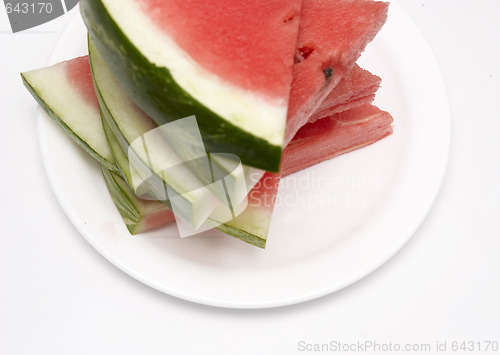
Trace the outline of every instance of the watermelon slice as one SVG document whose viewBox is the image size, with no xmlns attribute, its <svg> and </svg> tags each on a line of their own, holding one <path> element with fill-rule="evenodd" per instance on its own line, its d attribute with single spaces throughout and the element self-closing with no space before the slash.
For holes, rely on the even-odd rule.
<svg viewBox="0 0 500 355">
<path fill-rule="evenodd" d="M 352 67 L 367 45 L 375 36 L 386 21 L 389 3 L 359 0 L 332 0 L 326 1 L 304 0 L 302 8 L 295 61 L 286 128 L 285 145 L 291 141 L 297 132 L 308 120 L 327 96 Z"/>
<path fill-rule="evenodd" d="M 342 78 L 338 85 L 334 88 L 321 104 L 319 108 L 308 118 L 308 123 L 312 123 L 319 119 L 327 117 L 340 112 L 345 111 L 353 107 L 372 102 L 374 100 L 376 92 L 380 86 L 381 80 L 379 77 L 355 65 L 351 71 L 346 76 Z"/>
<path fill-rule="evenodd" d="M 70 136 L 80 146 L 107 168 L 116 171 L 113 157 L 102 131 L 99 109 L 88 62 L 88 56 L 84 56 L 62 62 L 56 65 L 27 72 L 21 74 L 24 85 L 41 106 Z"/>
<path fill-rule="evenodd" d="M 281 174 L 286 176 L 326 160 L 373 143 L 391 134 L 393 130 L 392 125 L 393 119 L 390 114 L 370 104 L 364 104 L 336 114 L 306 125 L 299 130 L 293 140 L 285 149 Z"/>
<path fill-rule="evenodd" d="M 239 2 L 228 0 L 219 0 L 216 7 L 212 2 L 169 0 L 85 0 L 80 2 L 82 15 L 91 37 L 123 87 L 138 105 L 159 125 L 195 114 L 208 152 L 235 154 L 245 164 L 266 170 L 278 171 L 281 159 L 298 28 L 298 17 L 301 7 L 301 0 Z"/>
</svg>

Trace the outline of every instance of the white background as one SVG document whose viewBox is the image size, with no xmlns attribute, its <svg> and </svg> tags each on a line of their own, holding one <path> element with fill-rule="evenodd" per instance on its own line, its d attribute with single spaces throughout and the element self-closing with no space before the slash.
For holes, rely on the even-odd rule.
<svg viewBox="0 0 500 355">
<path fill-rule="evenodd" d="M 41 161 L 38 144 L 35 103 L 22 85 L 19 72 L 45 66 L 53 47 L 71 14 L 31 30 L 12 35 L 4 10 L 0 9 L 0 119 L 2 123 L 0 192 L 3 198 L 0 207 L 2 227 L 0 234 L 0 354 L 301 354 L 300 344 L 328 343 L 335 340 L 345 343 L 372 341 L 380 344 L 430 344 L 435 354 L 436 342 L 445 342 L 451 355 L 451 341 L 500 341 L 500 105 L 500 0 L 398 0 L 426 37 L 440 65 L 449 92 L 452 118 L 452 137 L 450 158 L 442 189 L 427 218 L 408 244 L 393 258 L 374 273 L 348 288 L 317 300 L 293 306 L 263 310 L 228 310 L 198 305 L 177 299 L 154 290 L 131 278 L 109 263 L 86 242 L 68 220 L 52 192 Z M 369 350 L 350 353 L 377 353 Z"/>
</svg>

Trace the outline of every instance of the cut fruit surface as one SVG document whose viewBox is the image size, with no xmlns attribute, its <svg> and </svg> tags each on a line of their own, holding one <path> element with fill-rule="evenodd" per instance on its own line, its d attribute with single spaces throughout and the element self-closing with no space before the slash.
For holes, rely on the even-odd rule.
<svg viewBox="0 0 500 355">
<path fill-rule="evenodd" d="M 214 74 L 222 80 L 241 88 L 280 100 L 286 100 L 289 94 L 291 69 L 294 46 L 301 7 L 301 1 L 266 1 L 236 2 L 232 0 L 218 0 L 216 5 L 211 1 L 161 0 L 142 0 L 137 2 L 143 14 L 147 14 L 157 30 L 170 39 L 206 71 Z"/>
<path fill-rule="evenodd" d="M 263 1 L 254 2 L 250 5 L 225 0 L 217 5 L 192 1 L 183 1 L 93 0 L 80 1 L 82 14 L 92 39 L 125 90 L 144 111 L 159 125 L 192 115 L 196 116 L 205 145 L 210 153 L 230 153 L 239 157 L 244 164 L 271 171 L 278 171 L 282 153 L 294 55 L 296 44 L 301 0 Z M 212 31 L 221 32 L 222 36 L 214 37 Z M 237 27 L 234 22 L 242 22 Z M 160 20 L 166 18 L 172 22 Z"/>
<path fill-rule="evenodd" d="M 362 0 L 334 0 L 326 1 L 304 0 L 302 8 L 292 84 L 285 139 L 285 145 L 291 141 L 299 129 L 307 122 L 309 118 L 338 83 L 350 70 L 367 45 L 375 36 L 386 21 L 388 7 L 388 3 Z"/>
<path fill-rule="evenodd" d="M 389 113 L 382 111 L 372 104 L 365 104 L 317 121 L 313 123 L 309 123 L 302 127 L 285 150 L 281 174 L 286 176 L 329 159 L 373 143 L 391 134 L 393 119 Z"/>
<path fill-rule="evenodd" d="M 94 89 L 88 60 L 88 56 L 83 56 L 47 67 L 27 72 L 21 74 L 24 85 L 41 106 L 70 136 L 74 141 L 107 168 L 116 171 L 112 155 L 102 130 L 97 99 Z"/>
</svg>

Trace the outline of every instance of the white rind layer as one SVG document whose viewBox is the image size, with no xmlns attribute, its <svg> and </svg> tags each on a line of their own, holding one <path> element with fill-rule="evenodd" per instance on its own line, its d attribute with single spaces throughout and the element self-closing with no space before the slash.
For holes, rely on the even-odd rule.
<svg viewBox="0 0 500 355">
<path fill-rule="evenodd" d="M 51 110 L 67 125 L 69 129 L 100 156 L 109 161 L 113 161 L 112 154 L 110 150 L 103 131 L 99 110 L 97 106 L 91 104 L 84 99 L 81 94 L 67 78 L 66 73 L 65 62 L 52 66 L 28 72 L 23 74 L 25 78 Z"/>
<path fill-rule="evenodd" d="M 138 0 L 125 1 L 121 0 L 101 0 L 120 28 L 134 45 L 151 63 L 168 69 L 176 82 L 180 86 L 196 100 L 235 126 L 256 136 L 267 141 L 272 145 L 283 146 L 288 104 L 285 100 L 272 99 L 248 90 L 243 89 L 225 81 L 201 67 L 184 51 L 175 43 L 144 14 Z"/>
</svg>

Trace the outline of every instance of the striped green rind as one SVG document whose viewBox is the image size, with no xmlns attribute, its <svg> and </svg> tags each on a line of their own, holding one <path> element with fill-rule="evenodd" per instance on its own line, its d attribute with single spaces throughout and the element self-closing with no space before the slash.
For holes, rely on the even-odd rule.
<svg viewBox="0 0 500 355">
<path fill-rule="evenodd" d="M 115 163 L 119 170 L 123 179 L 127 182 L 128 186 L 132 186 L 133 184 L 132 178 L 129 165 L 128 159 L 122 149 L 121 146 L 106 120 L 101 108 L 100 115 L 101 113 L 101 119 L 105 136 L 115 160 Z"/>
<path fill-rule="evenodd" d="M 113 200 L 127 228 L 131 234 L 136 234 L 136 228 L 140 220 L 139 214 L 133 202 L 130 195 L 126 193 L 122 186 L 118 183 L 118 179 L 124 179 L 102 166 L 101 168 L 104 179 Z"/>
<path fill-rule="evenodd" d="M 282 148 L 237 127 L 207 108 L 192 97 L 176 83 L 168 69 L 159 67 L 150 62 L 134 45 L 125 35 L 106 8 L 101 0 L 85 0 L 80 3 L 81 12 L 88 30 L 97 48 L 116 76 L 122 86 L 138 105 L 159 125 L 190 116 L 195 115 L 207 150 L 211 153 L 231 153 L 239 157 L 244 164 L 268 171 L 278 172 L 281 160 Z"/>
</svg>

